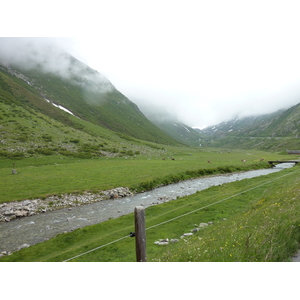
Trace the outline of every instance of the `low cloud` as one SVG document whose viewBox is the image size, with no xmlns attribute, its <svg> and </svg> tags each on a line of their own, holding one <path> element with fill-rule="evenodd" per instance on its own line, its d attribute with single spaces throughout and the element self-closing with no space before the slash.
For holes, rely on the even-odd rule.
<svg viewBox="0 0 300 300">
<path fill-rule="evenodd" d="M 271 113 L 281 109 L 288 108 L 300 102 L 300 76 L 298 72 L 300 65 L 300 61 L 298 53 L 300 46 L 289 40 L 281 48 L 277 47 L 277 37 L 266 43 L 259 50 L 254 46 L 249 48 L 250 42 L 256 43 L 254 38 L 245 36 L 240 38 L 246 42 L 241 45 L 228 33 L 223 33 L 232 39 L 222 47 L 217 44 L 211 44 L 209 36 L 200 43 L 196 40 L 187 40 L 184 48 L 179 48 L 172 38 L 162 40 L 164 47 L 157 48 L 155 43 L 146 43 L 148 37 L 142 35 L 139 40 L 133 39 L 128 42 L 124 41 L 124 47 L 120 47 L 120 37 L 116 39 L 117 33 L 108 34 L 100 39 L 93 37 L 89 39 L 49 38 L 0 38 L 0 60 L 21 66 L 28 69 L 40 67 L 46 72 L 52 72 L 64 78 L 68 78 L 85 89 L 94 90 L 98 92 L 111 90 L 115 86 L 123 94 L 139 106 L 142 111 L 147 115 L 147 110 L 161 115 L 168 114 L 189 126 L 201 128 L 228 120 L 237 116 L 242 117 Z M 94 69 L 83 68 L 81 64 L 72 63 L 70 57 L 66 51 Z M 217 32 L 215 36 L 221 38 L 221 34 Z M 281 36 L 281 40 L 286 36 Z"/>
<path fill-rule="evenodd" d="M 67 42 L 67 39 L 55 38 L 24 38 L 26 37 L 10 38 L 0 38 L 0 61 L 1 61 L 9 65 L 19 67 L 23 69 L 29 70 L 38 68 L 44 72 L 52 73 L 66 79 L 72 80 L 74 84 L 76 84 L 86 89 L 101 92 L 106 92 L 112 89 L 112 85 L 103 75 L 96 71 L 87 67 L 73 58 L 67 51 L 72 50 L 72 42 Z"/>
</svg>

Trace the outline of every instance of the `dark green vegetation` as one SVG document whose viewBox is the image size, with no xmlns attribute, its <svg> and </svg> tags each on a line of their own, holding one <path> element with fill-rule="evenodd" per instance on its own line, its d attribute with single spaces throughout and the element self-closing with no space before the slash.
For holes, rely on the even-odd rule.
<svg viewBox="0 0 300 300">
<path fill-rule="evenodd" d="M 298 250 L 300 240 L 299 193 L 299 167 L 287 170 L 258 178 L 244 180 L 220 186 L 212 187 L 188 197 L 184 197 L 167 203 L 146 208 L 147 261 L 289 261 L 290 257 Z M 135 239 L 129 237 L 129 232 L 134 231 L 133 213 L 100 224 L 78 229 L 73 232 L 59 235 L 48 241 L 16 252 L 9 256 L 0 258 L 1 261 L 63 261 L 101 246 L 101 248 L 74 259 L 71 261 L 135 261 Z M 180 235 L 194 228 L 194 224 L 211 221 L 214 223 L 192 236 L 180 239 Z M 157 246 L 153 242 L 166 238 L 175 238 L 180 240 L 176 243 L 164 246 Z"/>
<path fill-rule="evenodd" d="M 167 185 L 185 180 L 194 178 L 198 178 L 204 176 L 219 174 L 227 174 L 242 171 L 261 169 L 271 167 L 267 162 L 262 162 L 260 163 L 244 165 L 228 165 L 220 166 L 213 168 L 205 168 L 193 170 L 189 170 L 175 174 L 168 175 L 161 178 L 157 178 L 153 180 L 149 181 L 142 182 L 133 188 L 135 191 L 140 192 L 151 190 L 161 185 Z"/>
</svg>

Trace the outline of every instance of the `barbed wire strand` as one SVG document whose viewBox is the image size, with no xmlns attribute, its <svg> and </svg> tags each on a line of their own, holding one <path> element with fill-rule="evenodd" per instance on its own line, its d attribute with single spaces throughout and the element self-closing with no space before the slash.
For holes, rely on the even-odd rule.
<svg viewBox="0 0 300 300">
<path fill-rule="evenodd" d="M 252 188 L 245 190 L 241 192 L 215 202 L 207 205 L 203 207 L 197 209 L 186 213 L 168 220 L 155 225 L 149 227 L 144 230 L 147 230 L 152 229 L 159 226 L 175 220 L 198 211 L 214 205 L 222 202 L 248 192 L 255 189 L 275 181 L 289 175 L 294 173 L 295 172 L 300 170 L 300 169 L 287 174 L 281 176 L 267 182 L 261 184 Z M 85 252 L 73 257 L 63 261 L 64 262 L 66 262 L 74 259 L 89 253 L 117 242 L 126 238 L 130 237 L 130 235 L 127 235 L 123 237 L 103 245 Z"/>
</svg>

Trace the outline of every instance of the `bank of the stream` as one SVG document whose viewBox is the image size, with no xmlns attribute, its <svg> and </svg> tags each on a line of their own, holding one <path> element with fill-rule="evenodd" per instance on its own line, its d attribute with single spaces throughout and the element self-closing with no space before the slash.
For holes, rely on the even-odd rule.
<svg viewBox="0 0 300 300">
<path fill-rule="evenodd" d="M 257 169 L 270 168 L 270 165 L 264 162 L 259 163 L 244 165 L 236 165 L 220 166 L 215 168 L 191 170 L 161 177 L 148 181 L 143 181 L 130 187 L 130 189 L 126 187 L 119 187 L 108 190 L 105 190 L 94 192 L 87 191 L 81 192 L 56 194 L 33 199 L 25 199 L 22 201 L 8 201 L 0 204 L 0 222 L 8 222 L 12 220 L 47 212 L 67 207 L 72 207 L 84 204 L 89 204 L 112 198 L 112 199 L 129 196 L 134 194 L 152 190 L 158 187 L 165 186 L 187 180 L 214 174 L 228 174 L 240 171 L 257 170 Z"/>
<path fill-rule="evenodd" d="M 134 195 L 128 188 L 123 187 L 119 187 L 114 189 L 110 190 L 103 191 L 99 193 L 90 193 L 90 192 L 70 194 L 53 195 L 45 198 L 46 199 L 34 199 L 21 201 L 17 201 L 0 204 L 0 222 L 9 222 L 18 219 L 32 216 L 37 214 L 44 213 L 65 208 L 71 209 L 80 205 L 89 204 L 109 199 L 113 199 L 125 197 Z"/>
</svg>

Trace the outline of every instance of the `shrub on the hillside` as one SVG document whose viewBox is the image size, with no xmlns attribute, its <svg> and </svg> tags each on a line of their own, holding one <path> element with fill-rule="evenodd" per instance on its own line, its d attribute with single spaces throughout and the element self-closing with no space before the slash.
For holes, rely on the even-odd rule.
<svg viewBox="0 0 300 300">
<path fill-rule="evenodd" d="M 99 146 L 98 145 L 94 145 L 87 143 L 86 143 L 82 145 L 80 150 L 84 152 L 92 152 L 97 151 L 99 150 Z"/>
<path fill-rule="evenodd" d="M 68 150 L 61 150 L 60 149 L 59 154 L 66 156 L 70 156 L 68 157 L 73 156 L 74 156 L 74 153 Z"/>
<path fill-rule="evenodd" d="M 130 156 L 134 156 L 134 152 L 131 150 L 129 150 L 125 151 L 127 150 L 123 150 L 119 152 L 122 154 L 124 154 Z"/>
<path fill-rule="evenodd" d="M 71 143 L 75 143 L 76 144 L 80 142 L 80 139 L 72 138 L 70 140 Z"/>
<path fill-rule="evenodd" d="M 18 152 L 9 152 L 8 157 L 8 158 L 13 159 L 20 159 L 24 158 L 25 154 L 26 153 L 22 152 L 16 151 Z"/>
<path fill-rule="evenodd" d="M 0 148 L 0 157 L 8 157 L 10 153 L 8 151 L 4 150 L 1 150 Z"/>
<path fill-rule="evenodd" d="M 44 141 L 47 142 L 51 142 L 52 140 L 52 136 L 47 134 L 44 134 L 41 136 Z"/>
<path fill-rule="evenodd" d="M 47 155 L 51 155 L 55 153 L 54 152 L 52 149 L 48 148 L 39 148 L 35 149 L 35 152 L 39 154 Z"/>
<path fill-rule="evenodd" d="M 28 138 L 27 134 L 23 134 L 21 135 L 16 139 L 21 142 L 25 142 L 29 139 Z"/>
</svg>

